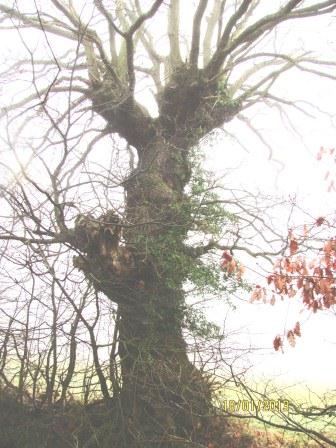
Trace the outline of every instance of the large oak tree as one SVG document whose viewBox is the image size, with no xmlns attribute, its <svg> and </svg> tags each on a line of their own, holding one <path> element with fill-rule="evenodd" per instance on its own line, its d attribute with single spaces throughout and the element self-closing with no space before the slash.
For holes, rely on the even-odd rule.
<svg viewBox="0 0 336 448">
<path fill-rule="evenodd" d="M 98 295 L 103 293 L 118 309 L 116 328 L 120 363 L 120 381 L 111 399 L 115 447 L 190 446 L 191 442 L 199 443 L 212 410 L 210 383 L 189 359 L 183 332 L 186 309 L 184 284 L 188 281 L 198 283 L 206 278 L 202 257 L 222 243 L 209 223 L 224 223 L 227 216 L 206 197 L 206 188 L 195 181 L 195 149 L 203 138 L 258 102 L 266 100 L 270 103 L 287 102 L 272 93 L 271 89 L 277 78 L 290 69 L 295 68 L 328 76 L 328 62 L 322 63 L 304 54 L 293 55 L 262 49 L 262 44 L 283 22 L 303 20 L 333 13 L 336 9 L 335 0 L 321 1 L 292 0 L 268 2 L 257 0 L 224 1 L 134 0 L 115 1 L 103 0 L 78 1 L 50 0 L 41 3 L 33 1 L 1 2 L 2 27 L 19 33 L 26 55 L 2 73 L 20 89 L 25 80 L 12 78 L 16 74 L 30 73 L 29 89 L 2 110 L 2 117 L 8 128 L 7 142 L 14 154 L 18 154 L 21 136 L 29 134 L 32 159 L 48 174 L 38 179 L 32 162 L 17 156 L 22 169 L 17 179 L 18 191 L 7 187 L 3 195 L 12 208 L 12 219 L 2 226 L 0 239 L 27 247 L 28 259 L 25 266 L 31 275 L 41 278 L 44 273 L 33 264 L 43 264 L 46 275 L 75 268 Z M 50 295 L 55 309 L 55 288 L 74 305 L 78 320 L 82 309 L 71 299 L 72 291 L 55 275 L 50 286 Z M 60 255 L 66 249 L 72 252 L 67 269 L 57 267 L 50 252 Z M 96 355 L 95 362 L 104 398 L 110 394 Z M 102 140 L 100 157 L 90 160 L 92 149 Z M 191 244 L 190 235 L 204 235 L 205 244 Z M 130 162 L 124 176 L 119 175 L 126 161 Z M 110 160 L 117 144 L 119 159 Z M 110 164 L 105 176 L 98 166 Z M 47 55 L 41 55 L 41 41 Z M 96 193 L 104 190 L 104 200 Z M 92 336 L 92 328 L 87 321 L 86 326 Z M 181 14 L 189 18 L 188 23 L 181 19 Z"/>
</svg>

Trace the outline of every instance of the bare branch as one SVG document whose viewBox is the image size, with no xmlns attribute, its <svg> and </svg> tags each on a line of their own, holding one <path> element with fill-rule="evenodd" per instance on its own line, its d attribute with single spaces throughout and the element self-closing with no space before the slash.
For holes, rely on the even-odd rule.
<svg viewBox="0 0 336 448">
<path fill-rule="evenodd" d="M 215 28 L 219 21 L 221 12 L 222 12 L 222 8 L 223 2 L 216 1 L 213 6 L 208 22 L 203 42 L 203 64 L 205 67 L 208 63 L 211 57 L 212 42 Z"/>
<path fill-rule="evenodd" d="M 137 19 L 131 26 L 127 32 L 125 37 L 126 41 L 127 53 L 127 61 L 129 84 L 129 88 L 130 92 L 134 92 L 135 83 L 134 60 L 134 47 L 133 36 L 137 30 L 141 27 L 144 22 L 155 15 L 159 8 L 162 4 L 164 0 L 156 0 L 148 11 L 137 18 Z"/>
<path fill-rule="evenodd" d="M 230 37 L 232 31 L 234 27 L 241 18 L 246 12 L 250 6 L 253 0 L 243 0 L 243 1 L 235 13 L 232 15 L 225 28 L 222 36 L 220 40 L 216 51 L 210 63 L 209 64 L 208 69 L 211 73 L 212 69 L 214 71 L 211 67 L 217 68 L 222 65 L 224 59 L 222 56 L 223 50 L 227 47 Z"/>
<path fill-rule="evenodd" d="M 173 71 L 175 67 L 179 66 L 182 62 L 180 51 L 180 45 L 179 41 L 180 35 L 180 0 L 170 0 L 169 10 L 168 17 L 168 34 L 170 45 L 170 49 L 169 60 L 170 70 Z"/>
<path fill-rule="evenodd" d="M 0 5 L 0 12 L 4 13 L 9 19 L 16 19 L 22 21 L 26 25 L 40 30 L 41 28 L 39 19 L 34 19 L 14 9 L 1 4 Z M 67 25 L 62 23 L 60 26 L 52 25 L 44 21 L 44 29 L 48 32 L 77 42 L 78 38 L 76 30 L 71 29 Z"/>
<path fill-rule="evenodd" d="M 193 24 L 192 36 L 190 56 L 190 66 L 194 69 L 196 69 L 198 64 L 199 51 L 200 47 L 200 41 L 201 25 L 203 16 L 209 0 L 200 0 L 194 17 Z"/>
<path fill-rule="evenodd" d="M 326 14 L 336 9 L 336 3 L 332 0 L 319 3 L 303 9 L 292 12 L 303 0 L 291 0 L 283 7 L 277 11 L 277 12 L 264 17 L 252 25 L 248 27 L 243 31 L 230 43 L 229 39 L 232 29 L 232 27 L 228 24 L 224 32 L 218 47 L 206 69 L 207 72 L 210 77 L 216 76 L 227 56 L 240 45 L 244 43 L 252 43 L 260 36 L 280 23 L 285 21 L 302 17 L 312 16 L 320 14 Z M 240 10 L 243 6 L 248 7 L 249 0 L 245 0 L 239 9 Z M 235 21 L 234 16 L 229 20 Z"/>
</svg>

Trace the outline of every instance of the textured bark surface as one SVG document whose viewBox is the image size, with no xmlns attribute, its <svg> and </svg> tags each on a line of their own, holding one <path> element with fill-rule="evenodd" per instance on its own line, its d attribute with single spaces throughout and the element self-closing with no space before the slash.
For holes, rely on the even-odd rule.
<svg viewBox="0 0 336 448">
<path fill-rule="evenodd" d="M 138 278 L 138 283 L 129 294 L 130 302 L 120 304 L 121 321 L 120 326 L 120 350 L 123 384 L 123 407 L 132 422 L 131 426 L 139 431 L 139 439 L 129 442 L 137 446 L 160 446 L 167 447 L 181 445 L 182 439 L 196 439 L 205 419 L 209 415 L 211 404 L 210 391 L 205 381 L 195 367 L 188 361 L 186 344 L 182 334 L 182 326 L 184 305 L 183 280 L 183 272 L 173 272 L 173 278 L 169 278 L 170 273 L 166 272 L 162 259 L 154 253 L 144 250 L 144 237 L 150 247 L 162 247 L 161 241 L 174 234 L 174 247 L 166 246 L 166 250 L 183 251 L 183 243 L 189 226 L 185 215 L 181 215 L 180 205 L 184 198 L 183 189 L 189 178 L 186 154 L 175 149 L 161 137 L 156 139 L 140 156 L 139 170 L 143 172 L 133 176 L 127 186 L 127 220 L 135 225 L 126 232 L 126 240 L 130 247 L 134 247 Z M 173 438 L 182 438 L 175 443 Z M 174 281 L 174 287 L 168 285 Z"/>
<path fill-rule="evenodd" d="M 129 226 L 124 233 L 124 246 L 119 246 L 118 220 L 110 213 L 96 220 L 88 216 L 78 218 L 75 230 L 76 243 L 84 254 L 74 259 L 75 265 L 84 272 L 89 279 L 93 280 L 97 289 L 103 292 L 113 301 L 119 304 L 120 321 L 119 326 L 119 354 L 121 361 L 122 388 L 120 397 L 114 401 L 116 408 L 116 429 L 125 425 L 121 440 L 117 439 L 118 446 L 150 446 L 152 440 L 152 446 L 175 446 L 171 440 L 175 437 L 190 438 L 200 427 L 202 417 L 208 415 L 210 410 L 210 393 L 200 374 L 188 360 L 186 346 L 182 334 L 184 296 L 182 288 L 183 272 L 174 273 L 174 288 L 168 286 L 170 280 L 159 257 L 146 249 L 146 244 L 153 248 L 165 238 L 169 239 L 169 233 L 175 232 L 175 251 L 177 242 L 182 252 L 187 229 L 185 217 L 180 216 L 179 204 L 184 198 L 183 189 L 189 177 L 184 156 L 174 157 L 171 146 L 157 138 L 142 152 L 137 172 L 132 174 L 127 184 L 126 216 Z"/>
<path fill-rule="evenodd" d="M 127 224 L 123 231 L 124 246 L 112 240 L 118 233 L 114 226 L 123 225 L 106 216 L 99 218 L 94 236 L 88 239 L 95 240 L 91 250 L 88 244 L 84 249 L 87 255 L 74 261 L 95 284 L 96 288 L 102 291 L 112 300 L 119 304 L 119 354 L 121 361 L 122 388 L 119 398 L 112 400 L 117 409 L 115 428 L 123 427 L 122 435 L 117 440 L 118 446 L 128 445 L 134 447 L 160 446 L 164 447 L 183 446 L 184 441 L 200 440 L 199 434 L 205 432 L 206 420 L 211 412 L 211 393 L 206 380 L 188 359 L 186 343 L 183 338 L 182 329 L 185 303 L 183 288 L 185 273 L 176 264 L 176 269 L 167 269 L 165 261 L 166 252 L 173 251 L 178 258 L 186 252 L 184 242 L 193 219 L 185 206 L 188 202 L 184 190 L 191 176 L 190 151 L 201 136 L 218 125 L 219 117 L 208 112 L 216 110 L 217 106 L 206 99 L 215 88 L 212 84 L 206 84 L 199 73 L 194 74 L 183 66 L 161 95 L 161 112 L 158 119 L 151 119 L 132 99 L 113 107 L 117 100 L 110 97 L 112 91 L 102 85 L 91 98 L 96 111 L 104 117 L 113 131 L 118 133 L 138 150 L 138 164 L 125 183 L 126 196 L 125 213 Z M 220 121 L 227 120 L 235 113 L 236 106 L 226 109 L 220 106 Z M 77 242 L 85 246 L 85 237 L 80 241 L 79 223 L 76 229 Z M 87 216 L 82 228 L 90 228 Z M 109 243 L 104 242 L 109 234 Z"/>
</svg>

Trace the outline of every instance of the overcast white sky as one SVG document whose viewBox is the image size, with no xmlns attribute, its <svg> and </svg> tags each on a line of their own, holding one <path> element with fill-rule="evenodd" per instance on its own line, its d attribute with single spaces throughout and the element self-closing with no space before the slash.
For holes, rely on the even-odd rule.
<svg viewBox="0 0 336 448">
<path fill-rule="evenodd" d="M 228 139 L 223 140 L 209 158 L 209 164 L 216 173 L 224 173 L 231 161 L 231 167 L 240 167 L 232 171 L 231 182 L 236 186 L 240 185 L 250 191 L 257 191 L 287 198 L 295 196 L 297 202 L 308 215 L 298 214 L 292 224 L 301 225 L 311 217 L 315 218 L 329 214 L 335 214 L 336 192 L 327 192 L 327 182 L 323 179 L 328 170 L 335 176 L 335 167 L 332 159 L 317 161 L 316 156 L 321 146 L 331 148 L 336 146 L 335 106 L 336 94 L 335 82 L 294 71 L 279 81 L 279 92 L 283 92 L 289 98 L 296 100 L 303 100 L 315 105 L 317 110 L 306 103 L 306 110 L 312 114 L 311 118 L 294 111 L 289 112 L 291 126 L 286 120 L 282 120 L 276 110 L 267 109 L 261 105 L 252 122 L 271 147 L 274 159 L 283 162 L 284 167 L 279 173 L 279 166 L 268 159 L 268 149 L 247 128 L 243 131 L 239 123 L 235 122 L 227 126 L 231 133 L 235 133 L 248 151 L 245 151 Z M 250 370 L 253 375 L 280 375 L 279 382 L 291 382 L 295 380 L 320 389 L 335 386 L 336 354 L 336 315 L 332 313 L 318 313 L 314 315 L 302 311 L 303 307 L 298 299 L 288 299 L 282 303 L 278 302 L 275 306 L 244 303 L 237 301 L 238 308 L 227 321 L 232 329 L 241 328 L 240 344 L 244 345 L 248 341 L 255 347 L 270 346 L 275 335 L 293 327 L 297 319 L 301 322 L 303 336 L 294 349 L 287 346 L 284 354 L 272 350 L 257 352 L 251 356 L 251 363 L 256 366 Z M 293 26 L 284 30 L 287 40 L 287 47 L 302 41 L 305 47 L 322 54 L 330 60 L 335 60 L 336 40 L 332 33 L 332 26 L 328 20 L 325 27 L 313 22 Z M 279 225 L 287 226 L 288 210 L 279 211 Z M 220 322 L 220 306 L 211 315 Z"/>
</svg>

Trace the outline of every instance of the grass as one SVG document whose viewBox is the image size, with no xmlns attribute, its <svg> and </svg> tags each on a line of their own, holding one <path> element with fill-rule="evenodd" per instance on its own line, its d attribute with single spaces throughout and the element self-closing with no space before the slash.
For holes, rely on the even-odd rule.
<svg viewBox="0 0 336 448">
<path fill-rule="evenodd" d="M 99 403 L 86 407 L 79 403 L 73 403 L 65 409 L 50 408 L 41 410 L 34 409 L 30 406 L 18 403 L 14 397 L 0 392 L 0 448 L 111 448 L 111 437 L 111 418 L 108 410 Z M 211 422 L 211 432 L 207 438 L 208 448 L 278 448 L 282 447 L 289 448 L 314 448 L 320 446 L 303 435 L 273 428 L 255 420 L 244 418 L 222 417 L 214 417 Z M 320 421 L 316 421 L 314 429 L 333 438 L 333 430 L 324 427 Z"/>
</svg>

